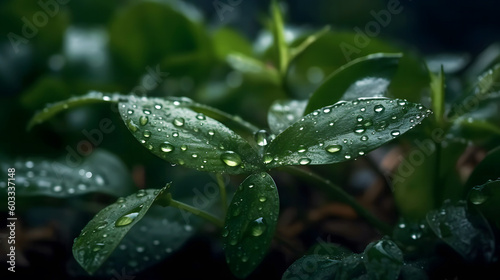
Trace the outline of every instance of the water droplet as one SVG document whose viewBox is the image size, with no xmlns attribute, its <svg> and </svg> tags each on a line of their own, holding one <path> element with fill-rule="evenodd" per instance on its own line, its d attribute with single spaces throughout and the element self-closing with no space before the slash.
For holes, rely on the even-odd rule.
<svg viewBox="0 0 500 280">
<path fill-rule="evenodd" d="M 364 108 L 363 106 L 360 110 L 361 112 L 365 112 L 366 110 L 365 106 Z"/>
<path fill-rule="evenodd" d="M 270 155 L 272 154 L 266 153 L 263 158 L 264 163 L 267 164 L 271 163 L 273 161 L 273 157 Z"/>
<path fill-rule="evenodd" d="M 181 147 L 180 147 L 182 151 L 186 151 L 187 149 L 187 145 L 181 145 Z"/>
<path fill-rule="evenodd" d="M 57 185 L 53 187 L 53 191 L 56 192 L 61 192 L 62 191 L 62 187 L 58 185 Z"/>
<path fill-rule="evenodd" d="M 97 225 L 96 230 L 101 230 L 105 228 L 107 226 L 108 222 L 104 221 L 101 222 Z"/>
<path fill-rule="evenodd" d="M 394 130 L 392 131 L 391 132 L 391 136 L 395 137 L 400 135 L 400 132 L 398 130 Z"/>
<path fill-rule="evenodd" d="M 381 113 L 385 110 L 384 106 L 379 104 L 379 105 L 374 106 L 374 111 L 377 113 Z"/>
<path fill-rule="evenodd" d="M 229 233 L 229 230 L 226 228 L 224 228 L 222 232 L 222 237 L 227 237 Z"/>
<path fill-rule="evenodd" d="M 135 112 L 133 110 L 129 109 L 127 110 L 127 114 L 131 115 Z"/>
<path fill-rule="evenodd" d="M 182 118 L 175 118 L 172 123 L 176 126 L 179 127 L 183 126 L 185 122 L 186 121 Z"/>
<path fill-rule="evenodd" d="M 333 126 L 334 124 L 334 122 L 330 122 L 329 125 L 329 126 Z"/>
<path fill-rule="evenodd" d="M 138 126 L 130 119 L 128 119 L 127 122 L 127 126 L 130 131 L 135 132 L 138 130 Z"/>
<path fill-rule="evenodd" d="M 264 221 L 264 217 L 260 217 L 251 222 L 249 226 L 250 231 L 251 235 L 256 237 L 260 236 L 264 233 L 267 228 L 267 226 Z"/>
<path fill-rule="evenodd" d="M 261 202 L 265 202 L 267 199 L 267 198 L 263 196 L 259 198 L 260 203 Z"/>
<path fill-rule="evenodd" d="M 141 208 L 139 207 L 138 207 L 129 212 L 129 213 L 122 216 L 116 220 L 115 225 L 117 227 L 125 226 L 131 224 L 139 214 L 139 212 Z"/>
<path fill-rule="evenodd" d="M 332 153 L 336 153 L 342 150 L 342 146 L 341 145 L 337 145 L 336 144 L 332 145 L 328 145 L 325 149 L 327 152 Z"/>
<path fill-rule="evenodd" d="M 364 118 L 361 116 L 357 116 L 357 120 L 356 118 L 357 122 L 363 122 Z"/>
<path fill-rule="evenodd" d="M 141 116 L 139 120 L 139 123 L 144 126 L 145 125 L 148 123 L 148 119 L 149 120 L 147 116 Z"/>
<path fill-rule="evenodd" d="M 249 256 L 246 255 L 242 256 L 241 261 L 243 262 L 247 262 L 249 258 L 247 257 Z"/>
<path fill-rule="evenodd" d="M 267 145 L 268 144 L 267 137 L 268 139 L 268 134 L 266 130 L 260 130 L 256 132 L 255 131 L 254 138 L 257 144 L 258 145 L 262 147 Z"/>
<path fill-rule="evenodd" d="M 221 153 L 220 159 L 227 165 L 233 167 L 240 165 L 242 162 L 241 157 L 236 153 L 232 151 L 227 151 L 222 154 Z"/>
<path fill-rule="evenodd" d="M 147 130 L 146 129 L 143 133 L 143 135 L 145 138 L 149 138 L 151 135 L 151 131 Z"/>
<path fill-rule="evenodd" d="M 177 132 L 173 132 L 172 135 L 174 137 L 178 137 L 179 135 L 179 133 Z"/>
<path fill-rule="evenodd" d="M 398 105 L 403 106 L 407 105 L 407 102 L 403 100 L 399 100 L 398 103 Z"/>
<path fill-rule="evenodd" d="M 144 252 L 145 250 L 145 248 L 141 246 L 138 246 L 136 249 L 137 252 L 140 253 Z"/>
<path fill-rule="evenodd" d="M 360 138 L 362 141 L 367 141 L 369 139 L 368 136 L 364 135 Z"/>
<path fill-rule="evenodd" d="M 199 120 L 205 120 L 205 115 L 204 115 L 200 113 L 196 115 L 196 118 Z"/>
<path fill-rule="evenodd" d="M 162 105 L 161 104 L 157 104 L 153 106 L 155 107 L 154 108 L 158 110 L 162 109 Z"/>
<path fill-rule="evenodd" d="M 473 187 L 469 193 L 469 199 L 471 202 L 472 203 L 476 205 L 479 205 L 485 202 L 489 197 L 489 195 L 480 187 Z"/>
<path fill-rule="evenodd" d="M 209 130 L 208 133 L 211 137 L 212 136 L 216 133 L 212 130 Z"/>
<path fill-rule="evenodd" d="M 146 195 L 146 191 L 144 189 L 140 189 L 137 193 L 136 195 L 139 199 L 139 197 L 144 197 Z"/>
<path fill-rule="evenodd" d="M 143 113 L 148 115 L 151 114 L 151 111 L 147 109 L 145 109 L 144 108 Z"/>
<path fill-rule="evenodd" d="M 307 165 L 311 163 L 311 159 L 307 158 L 303 158 L 299 160 L 299 164 L 302 165 Z"/>
<path fill-rule="evenodd" d="M 174 146 L 168 142 L 162 142 L 164 143 L 160 144 L 160 150 L 163 152 L 168 153 L 173 151 L 174 150 Z"/>
<path fill-rule="evenodd" d="M 92 250 L 93 252 L 97 252 L 101 250 L 105 245 L 104 243 L 96 243 Z"/>
<path fill-rule="evenodd" d="M 360 134 L 364 132 L 365 132 L 365 128 L 361 125 L 357 125 L 354 130 L 355 133 Z"/>
<path fill-rule="evenodd" d="M 358 154 L 362 156 L 363 155 L 366 153 L 363 151 L 359 151 Z"/>
<path fill-rule="evenodd" d="M 347 154 L 345 155 L 345 159 L 350 159 L 351 157 L 351 155 Z"/>
</svg>

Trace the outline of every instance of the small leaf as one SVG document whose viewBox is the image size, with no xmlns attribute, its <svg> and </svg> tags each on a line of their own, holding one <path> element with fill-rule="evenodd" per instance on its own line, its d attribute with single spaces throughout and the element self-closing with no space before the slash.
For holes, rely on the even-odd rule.
<svg viewBox="0 0 500 280">
<path fill-rule="evenodd" d="M 270 106 L 267 118 L 268 124 L 270 128 L 272 133 L 279 134 L 302 117 L 307 101 L 295 100 L 277 100 Z"/>
<path fill-rule="evenodd" d="M 252 174 L 241 183 L 232 200 L 228 210 L 223 231 L 224 243 L 224 248 L 227 262 L 233 274 L 239 278 L 243 278 L 247 276 L 258 266 L 265 256 L 274 234 L 277 222 L 279 211 L 279 200 L 277 188 L 272 178 L 266 173 Z"/>
<path fill-rule="evenodd" d="M 127 195 L 133 192 L 132 180 L 126 167 L 116 156 L 103 150 L 97 150 L 85 159 L 74 157 L 71 153 L 58 160 L 36 159 L 19 159 L 12 162 L 1 162 L 2 172 L 6 172 L 8 168 L 13 167 L 16 169 L 16 196 L 29 196 L 70 197 L 96 192 L 103 193 L 114 196 L 122 196 Z M 4 182 L 0 182 L 0 190 L 7 190 L 7 184 Z"/>
<path fill-rule="evenodd" d="M 397 279 L 403 266 L 403 254 L 396 244 L 392 241 L 383 239 L 369 244 L 364 251 L 364 262 L 370 279 L 382 279 L 384 280 Z"/>
<path fill-rule="evenodd" d="M 205 115 L 180 106 L 180 102 L 173 102 L 157 98 L 142 98 L 130 97 L 128 102 L 119 103 L 119 111 L 125 123 L 129 130 L 143 146 L 159 157 L 173 163 L 203 171 L 225 172 L 232 174 L 246 173 L 262 169 L 258 155 L 246 141 L 227 127 L 215 120 Z"/>
<path fill-rule="evenodd" d="M 46 121 L 51 118 L 55 115 L 62 111 L 81 106 L 89 104 L 108 102 L 116 103 L 121 100 L 127 99 L 128 97 L 124 95 L 114 94 L 104 94 L 100 92 L 91 91 L 87 94 L 80 96 L 73 97 L 66 100 L 60 101 L 52 104 L 48 104 L 44 109 L 33 116 L 28 125 L 28 129 L 31 129 L 34 125 L 39 124 Z"/>
<path fill-rule="evenodd" d="M 165 187 L 160 190 L 147 189 L 149 190 L 140 190 L 136 193 L 125 198 L 119 198 L 114 204 L 110 205 L 99 212 L 85 227 L 79 237 L 75 239 L 73 247 L 73 255 L 78 262 L 89 274 L 93 274 L 108 258 L 113 252 L 130 229 L 140 220 L 141 220 L 155 200 L 165 193 Z"/>
<path fill-rule="evenodd" d="M 190 217 L 190 223 L 186 224 L 184 216 L 179 214 L 179 210 L 171 207 L 166 208 L 153 206 L 149 210 L 147 214 L 134 226 L 129 231 L 106 261 L 93 275 L 98 276 L 111 278 L 117 272 L 125 271 L 130 275 L 136 275 L 145 269 L 161 262 L 166 258 L 177 252 L 196 232 L 202 221 L 197 217 Z"/>
<path fill-rule="evenodd" d="M 445 78 L 444 69 L 441 65 L 440 72 L 437 74 L 429 72 L 431 84 L 431 91 L 432 107 L 436 121 L 440 124 L 443 120 L 445 100 Z"/>
<path fill-rule="evenodd" d="M 380 98 L 364 99 L 337 103 L 315 111 L 304 117 L 281 133 L 270 143 L 265 151 L 265 162 L 268 168 L 272 168 L 285 165 L 327 164 L 340 162 L 351 159 L 364 154 L 401 135 L 422 121 L 431 112 L 420 105 L 397 99 L 393 100 Z"/>
<path fill-rule="evenodd" d="M 214 45 L 215 52 L 217 56 L 221 61 L 225 60 L 227 55 L 235 52 L 240 53 L 247 56 L 251 56 L 253 52 L 251 43 L 243 36 L 235 30 L 225 26 L 216 30 L 212 36 Z"/>
<path fill-rule="evenodd" d="M 377 97 L 386 96 L 386 92 L 393 77 L 397 70 L 399 61 L 402 56 L 401 54 L 397 54 L 377 53 L 356 59 L 344 65 L 329 75 L 310 97 L 309 102 L 305 110 L 305 115 L 315 110 L 335 103 L 341 100 L 351 100 L 363 97 Z"/>
<path fill-rule="evenodd" d="M 470 261 L 480 259 L 491 262 L 495 248 L 494 236 L 491 229 L 482 216 L 474 215 L 466 209 L 465 203 L 462 201 L 454 205 L 445 202 L 444 206 L 437 210 L 430 211 L 426 218 L 430 227 L 437 236 L 457 252 L 465 259 Z"/>
<path fill-rule="evenodd" d="M 282 12 L 280 8 L 277 0 L 273 0 L 271 3 L 272 27 L 273 38 L 277 54 L 278 62 L 278 69 L 282 76 L 284 76 L 287 70 L 289 62 L 289 51 L 288 46 L 286 42 L 284 29 L 284 22 Z"/>
</svg>

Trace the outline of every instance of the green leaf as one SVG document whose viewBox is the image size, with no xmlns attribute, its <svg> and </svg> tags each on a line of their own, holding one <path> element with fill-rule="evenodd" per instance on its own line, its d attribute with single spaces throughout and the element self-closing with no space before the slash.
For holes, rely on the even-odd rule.
<svg viewBox="0 0 500 280">
<path fill-rule="evenodd" d="M 279 213 L 279 200 L 277 188 L 273 180 L 269 174 L 266 173 L 252 174 L 241 183 L 232 200 L 227 213 L 223 232 L 226 260 L 233 274 L 240 278 L 244 278 L 250 274 L 260 263 L 264 259 L 274 234 Z"/>
<path fill-rule="evenodd" d="M 383 280 L 397 279 L 403 266 L 403 254 L 396 244 L 392 241 L 383 239 L 369 244 L 364 251 L 364 257 L 363 259 L 370 279 L 385 279 Z"/>
<path fill-rule="evenodd" d="M 498 215 L 498 211 L 500 203 L 500 180 L 489 180 L 485 183 L 474 187 L 470 190 L 467 196 L 468 200 L 478 208 L 482 214 L 498 228 L 500 228 L 500 216 Z"/>
<path fill-rule="evenodd" d="M 330 256 L 318 255 L 307 255 L 294 262 L 285 272 L 282 277 L 282 280 L 303 279 L 325 279 L 348 280 L 354 279 L 361 276 L 366 272 L 363 263 L 362 257 L 358 254 L 349 255 L 344 258 L 340 259 Z"/>
<path fill-rule="evenodd" d="M 476 94 L 484 95 L 488 95 L 499 92 L 500 90 L 500 64 L 496 64 L 496 65 L 489 69 L 478 78 L 477 90 Z"/>
<path fill-rule="evenodd" d="M 104 94 L 100 92 L 92 91 L 87 94 L 70 98 L 69 99 L 46 105 L 44 109 L 34 115 L 27 126 L 28 130 L 32 128 L 35 125 L 44 122 L 53 117 L 60 112 L 84 105 L 98 103 L 103 103 L 107 102 L 116 103 L 121 100 L 125 100 L 129 97 L 125 95 L 115 94 Z"/>
<path fill-rule="evenodd" d="M 373 98 L 350 101 L 342 101 L 315 111 L 307 115 L 277 136 L 269 145 L 265 151 L 264 160 L 268 168 L 272 168 L 287 165 L 327 164 L 340 162 L 351 159 L 364 154 L 388 142 L 409 130 L 422 121 L 430 112 L 421 105 L 398 99 L 394 100 L 382 98 Z"/>
<path fill-rule="evenodd" d="M 330 30 L 330 26 L 326 26 L 320 30 L 309 36 L 297 46 L 291 49 L 290 52 L 290 61 L 292 61 L 295 59 L 304 52 L 307 48 L 313 44 Z"/>
<path fill-rule="evenodd" d="M 444 103 L 445 97 L 445 78 L 444 69 L 442 65 L 438 74 L 436 74 L 429 72 L 431 84 L 431 91 L 432 107 L 436 121 L 439 123 L 443 122 L 444 109 L 445 101 Z"/>
<path fill-rule="evenodd" d="M 121 160 L 114 155 L 104 150 L 97 150 L 86 158 L 75 162 L 76 158 L 70 153 L 58 160 L 52 160 L 35 158 L 29 159 L 18 159 L 14 161 L 0 163 L 2 169 L 2 173 L 7 172 L 7 168 L 15 167 L 16 180 L 16 196 L 30 196 L 69 197 L 97 192 L 115 196 L 123 196 L 132 193 L 134 189 L 128 170 Z M 7 191 L 7 184 L 4 182 L 0 182 L 0 190 Z"/>
<path fill-rule="evenodd" d="M 136 275 L 145 269 L 161 262 L 166 258 L 174 254 L 194 235 L 201 224 L 201 219 L 197 217 L 190 217 L 190 222 L 188 225 L 178 209 L 170 207 L 165 208 L 154 206 L 149 209 L 146 215 L 131 228 L 121 241 L 107 260 L 93 275 L 111 278 L 117 272 L 121 272 L 124 268 L 128 275 Z"/>
<path fill-rule="evenodd" d="M 176 101 L 172 102 L 157 98 L 142 98 L 130 97 L 128 102 L 119 102 L 119 111 L 123 120 L 134 137 L 155 155 L 172 163 L 203 171 L 222 172 L 233 174 L 247 173 L 263 169 L 258 154 L 252 148 L 247 141 L 219 122 L 205 115 L 180 106 L 180 102 Z"/>
<path fill-rule="evenodd" d="M 106 261 L 116 248 L 124 237 L 137 222 L 141 220 L 155 200 L 168 193 L 165 192 L 167 186 L 159 190 L 150 189 L 146 190 L 140 190 L 136 193 L 125 198 L 119 198 L 115 203 L 110 205 L 99 212 L 85 227 L 82 231 L 79 237 L 75 239 L 73 247 L 73 254 L 78 263 L 91 275 Z"/>
<path fill-rule="evenodd" d="M 232 52 L 226 56 L 226 61 L 232 68 L 241 72 L 246 75 L 251 77 L 255 79 L 265 81 L 275 85 L 279 85 L 280 81 L 279 75 L 278 71 L 274 68 L 265 64 L 262 62 L 252 57 L 239 53 Z"/>
<path fill-rule="evenodd" d="M 328 76 L 325 80 L 313 93 L 305 110 L 305 115 L 315 110 L 335 103 L 341 100 L 351 100 L 363 97 L 376 97 L 385 96 L 392 78 L 396 72 L 401 54 L 376 53 L 356 59 L 344 65 Z"/>
<path fill-rule="evenodd" d="M 273 37 L 278 59 L 278 69 L 282 76 L 286 74 L 289 62 L 289 51 L 288 46 L 285 39 L 284 24 L 283 16 L 277 0 L 273 0 L 271 3 L 272 27 Z"/>
<path fill-rule="evenodd" d="M 307 101 L 295 100 L 277 100 L 270 106 L 267 117 L 268 124 L 272 133 L 277 134 L 282 132 L 291 125 L 297 121 L 302 117 Z"/>
<path fill-rule="evenodd" d="M 441 209 L 435 210 L 429 212 L 426 218 L 430 227 L 437 236 L 457 252 L 465 259 L 469 261 L 481 259 L 482 260 L 491 261 L 495 250 L 495 245 L 493 233 L 484 218 L 478 215 L 474 215 L 467 209 L 464 200 L 454 205 L 446 202 Z"/>
<path fill-rule="evenodd" d="M 492 180 L 496 179 L 500 177 L 500 172 L 498 169 L 500 162 L 500 146 L 488 152 L 488 154 L 483 158 L 481 162 L 478 163 L 472 172 L 467 180 L 466 185 L 467 190 L 469 190 L 475 186 L 484 184 L 488 180 Z"/>
</svg>

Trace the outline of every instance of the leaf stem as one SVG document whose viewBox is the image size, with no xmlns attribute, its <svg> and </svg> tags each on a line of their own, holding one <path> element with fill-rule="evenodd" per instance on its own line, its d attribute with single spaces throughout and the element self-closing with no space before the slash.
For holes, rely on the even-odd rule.
<svg viewBox="0 0 500 280">
<path fill-rule="evenodd" d="M 371 224 L 377 228 L 381 233 L 386 234 L 391 234 L 391 226 L 377 218 L 366 209 L 362 206 L 350 195 L 341 188 L 330 181 L 313 172 L 304 170 L 304 169 L 292 166 L 286 166 L 286 167 L 279 168 L 287 172 L 295 174 L 301 176 L 305 178 L 312 179 L 323 184 L 323 185 L 327 186 L 329 191 L 341 200 L 351 206 L 359 215 L 365 219 Z"/>
<path fill-rule="evenodd" d="M 227 199 L 226 188 L 223 179 L 222 175 L 219 173 L 217 173 L 216 176 L 217 183 L 219 187 L 221 201 L 223 209 L 224 215 L 226 214 L 228 206 L 227 203 Z"/>
<path fill-rule="evenodd" d="M 170 206 L 183 210 L 187 211 L 195 215 L 205 219 L 208 221 L 221 228 L 224 226 L 224 221 L 216 217 L 209 213 L 197 208 L 184 203 L 171 198 L 169 203 L 169 207 Z"/>
</svg>

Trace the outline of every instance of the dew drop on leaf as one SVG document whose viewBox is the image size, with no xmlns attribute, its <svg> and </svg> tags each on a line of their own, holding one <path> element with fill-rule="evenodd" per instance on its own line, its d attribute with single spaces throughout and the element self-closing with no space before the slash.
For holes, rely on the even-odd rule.
<svg viewBox="0 0 500 280">
<path fill-rule="evenodd" d="M 400 135 L 400 132 L 397 130 L 395 130 L 391 132 L 391 136 L 395 137 Z"/>
<path fill-rule="evenodd" d="M 168 153 L 173 151 L 174 150 L 174 146 L 168 142 L 162 142 L 164 143 L 160 144 L 160 150 L 163 152 Z"/>
<path fill-rule="evenodd" d="M 146 129 L 143 133 L 143 136 L 147 138 L 149 138 L 151 135 L 151 131 L 147 130 Z"/>
<path fill-rule="evenodd" d="M 374 111 L 377 113 L 382 113 L 385 109 L 386 108 L 382 105 L 381 104 L 374 106 Z"/>
<path fill-rule="evenodd" d="M 227 151 L 222 154 L 221 153 L 220 159 L 227 165 L 233 167 L 239 166 L 242 162 L 241 157 L 236 153 L 232 151 Z"/>
<path fill-rule="evenodd" d="M 139 123 L 143 126 L 147 124 L 149 119 L 148 118 L 147 116 L 141 116 L 139 120 Z"/>
<path fill-rule="evenodd" d="M 262 147 L 262 146 L 266 146 L 268 143 L 267 139 L 268 135 L 267 131 L 265 130 L 260 130 L 256 132 L 255 131 L 254 138 L 257 144 L 258 145 Z"/>
<path fill-rule="evenodd" d="M 327 152 L 332 153 L 336 153 L 340 151 L 341 151 L 342 147 L 341 145 L 336 145 L 336 144 L 334 145 L 328 145 L 325 149 Z"/>
<path fill-rule="evenodd" d="M 299 160 L 299 164 L 302 165 L 307 165 L 311 163 L 311 159 L 307 158 L 303 158 Z"/>
<path fill-rule="evenodd" d="M 479 205 L 485 202 L 489 197 L 481 188 L 475 187 L 471 189 L 471 190 L 469 193 L 469 199 L 471 202 L 472 203 L 476 205 Z"/>
<path fill-rule="evenodd" d="M 250 223 L 249 227 L 251 235 L 257 237 L 263 234 L 267 228 L 267 226 L 264 221 L 264 217 L 260 217 Z"/>
<path fill-rule="evenodd" d="M 129 212 L 129 213 L 122 216 L 116 220 L 115 225 L 117 227 L 125 226 L 131 224 L 139 214 L 140 208 L 141 207 L 138 207 Z"/>
<path fill-rule="evenodd" d="M 172 123 L 176 126 L 179 127 L 183 126 L 185 122 L 186 121 L 182 118 L 175 118 Z"/>
<path fill-rule="evenodd" d="M 130 131 L 135 132 L 138 130 L 138 126 L 130 119 L 128 119 L 127 122 L 127 126 Z"/>
</svg>

